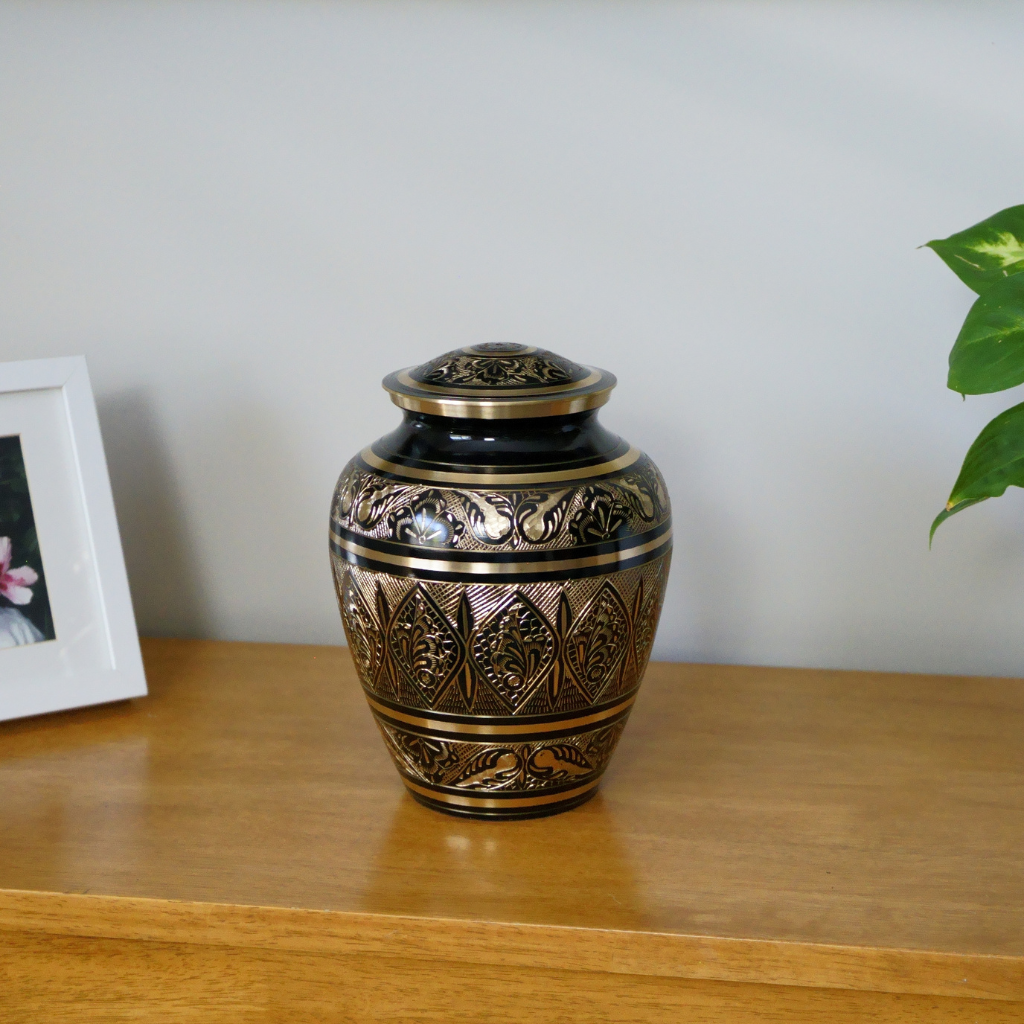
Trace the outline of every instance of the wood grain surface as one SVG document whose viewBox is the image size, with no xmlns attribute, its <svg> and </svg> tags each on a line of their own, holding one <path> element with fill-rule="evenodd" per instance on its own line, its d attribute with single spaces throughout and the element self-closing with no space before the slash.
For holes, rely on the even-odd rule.
<svg viewBox="0 0 1024 1024">
<path fill-rule="evenodd" d="M 574 812 L 526 822 L 473 822 L 429 812 L 407 797 L 378 738 L 345 649 L 153 640 L 144 643 L 150 698 L 0 725 L 0 1020 L 442 1020 L 459 998 L 464 1021 L 544 1011 L 566 1020 L 1023 1020 L 1024 1001 L 1024 685 L 1020 681 L 691 665 L 653 664 L 600 795 Z"/>
</svg>

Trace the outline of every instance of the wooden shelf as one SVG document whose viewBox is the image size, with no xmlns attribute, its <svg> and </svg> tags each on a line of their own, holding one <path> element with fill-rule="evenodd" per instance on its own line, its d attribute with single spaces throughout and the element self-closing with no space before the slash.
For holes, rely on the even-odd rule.
<svg viewBox="0 0 1024 1024">
<path fill-rule="evenodd" d="M 577 1020 L 582 1021 L 1021 1021 L 1024 1017 L 1024 685 L 1020 681 L 655 663 L 598 797 L 573 812 L 532 822 L 473 822 L 426 811 L 407 796 L 384 751 L 344 649 L 152 640 L 144 643 L 150 698 L 0 725 L 0 1021 L 11 1022 L 127 1020 L 180 1022 Z"/>
</svg>

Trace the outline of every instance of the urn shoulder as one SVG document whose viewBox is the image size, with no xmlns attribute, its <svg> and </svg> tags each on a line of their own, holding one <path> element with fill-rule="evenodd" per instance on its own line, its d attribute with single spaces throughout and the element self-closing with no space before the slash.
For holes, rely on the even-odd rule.
<svg viewBox="0 0 1024 1024">
<path fill-rule="evenodd" d="M 463 552 L 551 550 L 605 544 L 646 535 L 669 520 L 669 499 L 662 475 L 647 456 L 601 427 L 592 409 L 606 401 L 616 379 L 608 372 L 580 365 L 549 352 L 524 346 L 484 345 L 449 352 L 425 364 L 389 375 L 383 383 L 396 403 L 407 410 L 403 425 L 353 457 L 338 480 L 331 522 L 354 537 Z M 437 409 L 452 409 L 472 415 L 439 415 Z"/>
</svg>

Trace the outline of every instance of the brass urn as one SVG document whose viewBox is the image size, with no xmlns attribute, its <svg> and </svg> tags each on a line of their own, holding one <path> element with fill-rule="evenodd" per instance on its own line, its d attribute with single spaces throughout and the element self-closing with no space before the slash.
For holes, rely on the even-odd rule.
<svg viewBox="0 0 1024 1024">
<path fill-rule="evenodd" d="M 348 643 L 374 717 L 404 783 L 417 800 L 433 809 L 474 817 L 523 819 L 573 808 L 593 795 L 625 725 L 648 662 L 665 592 L 671 549 L 670 503 L 662 476 L 649 458 L 599 425 L 596 412 L 616 384 L 615 376 L 539 349 L 515 344 L 484 344 L 456 350 L 386 377 L 382 385 L 404 412 L 403 424 L 349 461 L 338 482 L 331 511 L 330 544 L 335 583 Z"/>
</svg>

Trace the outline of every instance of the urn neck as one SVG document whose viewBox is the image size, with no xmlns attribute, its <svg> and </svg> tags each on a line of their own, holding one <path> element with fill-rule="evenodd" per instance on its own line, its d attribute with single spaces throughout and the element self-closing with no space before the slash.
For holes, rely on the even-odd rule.
<svg viewBox="0 0 1024 1024">
<path fill-rule="evenodd" d="M 624 446 L 622 441 L 598 423 L 596 411 L 532 419 L 490 420 L 454 418 L 406 411 L 401 425 L 373 446 L 403 459 L 425 462 L 472 466 L 550 465 L 554 467 L 607 457 Z"/>
</svg>

